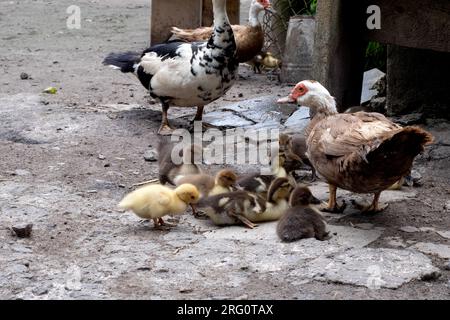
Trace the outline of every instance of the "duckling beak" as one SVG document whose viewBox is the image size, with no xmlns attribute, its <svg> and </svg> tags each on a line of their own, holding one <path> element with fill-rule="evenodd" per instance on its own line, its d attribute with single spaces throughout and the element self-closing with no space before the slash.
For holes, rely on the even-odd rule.
<svg viewBox="0 0 450 320">
<path fill-rule="evenodd" d="M 289 95 L 289 96 L 282 98 L 277 101 L 278 104 L 285 104 L 296 103 L 296 100 L 291 96 L 293 95 Z"/>
</svg>

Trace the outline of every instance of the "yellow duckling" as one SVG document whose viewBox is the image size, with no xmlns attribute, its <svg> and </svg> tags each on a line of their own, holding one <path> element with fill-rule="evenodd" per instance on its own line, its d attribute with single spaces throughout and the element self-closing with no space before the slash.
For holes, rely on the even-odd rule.
<svg viewBox="0 0 450 320">
<path fill-rule="evenodd" d="M 131 210 L 139 217 L 143 219 L 153 219 L 155 229 L 165 224 L 162 217 L 166 215 L 179 215 L 184 213 L 188 205 L 195 203 L 199 200 L 199 192 L 195 186 L 191 184 L 184 184 L 179 186 L 173 190 L 167 187 L 157 184 L 153 185 L 149 185 L 139 188 L 125 196 L 118 206 L 123 209 Z"/>
<path fill-rule="evenodd" d="M 280 59 L 275 58 L 270 52 L 267 52 L 263 58 L 261 63 L 265 68 L 272 69 L 276 69 L 281 68 L 282 63 Z"/>
</svg>

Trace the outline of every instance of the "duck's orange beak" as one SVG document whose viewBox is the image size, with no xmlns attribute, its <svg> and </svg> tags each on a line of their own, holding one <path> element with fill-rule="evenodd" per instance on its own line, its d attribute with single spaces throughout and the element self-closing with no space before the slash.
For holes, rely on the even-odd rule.
<svg viewBox="0 0 450 320">
<path fill-rule="evenodd" d="M 296 99 L 293 98 L 291 94 L 286 97 L 282 98 L 277 101 L 278 104 L 285 104 L 296 103 Z"/>
</svg>

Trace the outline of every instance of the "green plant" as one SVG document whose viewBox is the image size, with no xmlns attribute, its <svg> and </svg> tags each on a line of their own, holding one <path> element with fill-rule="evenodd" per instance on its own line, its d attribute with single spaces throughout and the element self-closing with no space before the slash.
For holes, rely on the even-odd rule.
<svg viewBox="0 0 450 320">
<path fill-rule="evenodd" d="M 375 42 L 369 42 L 366 48 L 366 57 L 365 70 L 369 70 L 375 68 L 377 68 L 386 73 L 387 54 L 386 45 Z"/>
</svg>

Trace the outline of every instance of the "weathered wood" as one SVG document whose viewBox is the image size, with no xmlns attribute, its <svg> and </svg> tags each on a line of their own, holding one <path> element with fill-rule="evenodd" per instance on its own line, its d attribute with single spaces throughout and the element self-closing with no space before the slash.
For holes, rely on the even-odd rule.
<svg viewBox="0 0 450 320">
<path fill-rule="evenodd" d="M 202 26 L 211 26 L 213 23 L 213 9 L 211 0 L 172 0 L 168 1 L 156 0 L 151 0 L 150 43 L 155 44 L 166 41 L 171 35 L 170 30 L 172 26 L 176 26 L 180 28 L 196 28 Z M 239 24 L 239 17 L 240 7 L 239 0 L 227 0 L 227 11 L 231 24 Z"/>
<path fill-rule="evenodd" d="M 362 3 L 342 0 L 319 0 L 318 5 L 316 19 L 316 26 L 313 63 L 313 74 L 314 78 L 328 88 L 331 94 L 335 96 L 339 111 L 355 105 L 359 105 L 360 101 L 363 74 L 364 60 L 364 52 L 366 44 L 363 38 L 364 30 L 360 27 L 365 21 L 365 13 L 366 9 Z"/>
<path fill-rule="evenodd" d="M 150 40 L 151 44 L 155 44 L 163 42 L 171 36 L 170 30 L 173 25 L 182 28 L 194 28 L 200 26 L 201 24 L 202 0 L 173 0 L 167 1 L 155 0 L 151 0 L 151 15 L 150 28 L 151 32 Z"/>
<path fill-rule="evenodd" d="M 240 24 L 240 0 L 227 0 L 227 11 L 229 19 L 231 24 Z M 213 23 L 213 8 L 211 0 L 203 0 L 202 17 L 202 26 L 211 26 Z"/>
<path fill-rule="evenodd" d="M 401 0 L 366 0 L 366 9 L 368 5 L 378 5 L 381 10 L 381 29 L 377 30 L 368 30 L 364 24 L 360 27 L 366 30 L 366 39 L 374 40 L 379 42 L 398 45 L 408 47 L 441 51 L 450 52 L 450 0 L 423 0 L 419 1 Z"/>
<path fill-rule="evenodd" d="M 389 115 L 405 114 L 419 111 L 425 113 L 427 117 L 431 117 L 450 118 L 449 108 L 450 94 L 448 82 L 448 77 L 450 70 L 450 53 L 428 50 L 403 47 L 389 45 L 388 50 L 387 73 L 387 111 Z"/>
</svg>

